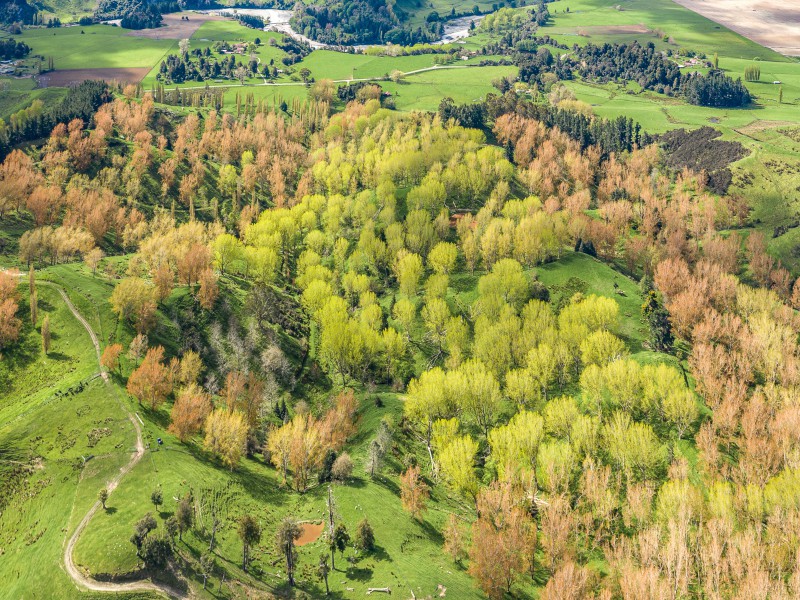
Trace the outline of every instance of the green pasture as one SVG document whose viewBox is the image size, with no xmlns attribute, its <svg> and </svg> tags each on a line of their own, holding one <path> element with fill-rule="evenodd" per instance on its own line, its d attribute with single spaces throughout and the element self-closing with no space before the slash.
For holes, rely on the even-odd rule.
<svg viewBox="0 0 800 600">
<path fill-rule="evenodd" d="M 60 19 L 62 23 L 78 22 L 81 17 L 92 15 L 97 4 L 97 0 L 39 0 L 37 1 L 28 3 L 33 5 L 42 13 L 45 20 L 55 17 Z"/>
<path fill-rule="evenodd" d="M 177 40 L 158 40 L 127 35 L 129 30 L 107 25 L 94 25 L 83 27 L 66 27 L 50 29 L 28 29 L 15 38 L 28 44 L 32 49 L 32 54 L 54 59 L 56 69 L 119 68 L 129 67 L 133 68 L 150 67 L 158 63 L 171 48 L 177 48 Z"/>
<path fill-rule="evenodd" d="M 87 333 L 72 315 L 55 289 L 38 283 L 39 317 L 36 330 L 30 324 L 27 308 L 27 280 L 23 278 L 19 285 L 23 294 L 20 316 L 25 324 L 20 345 L 11 353 L 5 353 L 0 369 L 0 474 L 8 484 L 15 479 L 10 475 L 15 465 L 29 465 L 30 472 L 22 481 L 6 490 L 11 508 L 0 513 L 0 547 L 4 551 L 0 564 L 0 584 L 6 597 L 74 598 L 78 592 L 62 568 L 62 554 L 65 540 L 95 500 L 97 492 L 129 458 L 135 440 L 133 429 L 113 396 L 99 379 L 92 379 L 98 369 L 94 350 Z M 45 315 L 51 318 L 52 345 L 48 357 L 43 354 L 38 330 Z M 76 388 L 81 381 L 84 385 L 82 392 L 59 396 L 54 393 Z"/>
<path fill-rule="evenodd" d="M 511 66 L 487 67 L 441 68 L 408 76 L 399 82 L 381 82 L 381 86 L 394 95 L 397 108 L 404 111 L 419 110 L 436 111 L 442 98 L 451 97 L 457 103 L 470 103 L 482 100 L 486 94 L 497 92 L 490 83 L 496 79 L 516 74 L 516 67 Z"/>
</svg>

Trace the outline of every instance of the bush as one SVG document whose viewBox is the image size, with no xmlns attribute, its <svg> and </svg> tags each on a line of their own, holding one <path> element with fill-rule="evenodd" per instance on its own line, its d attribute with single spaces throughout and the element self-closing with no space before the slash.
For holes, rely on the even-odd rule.
<svg viewBox="0 0 800 600">
<path fill-rule="evenodd" d="M 353 462 L 348 453 L 344 452 L 336 458 L 332 466 L 331 473 L 333 479 L 340 482 L 344 482 L 351 477 L 353 469 Z"/>
<path fill-rule="evenodd" d="M 366 518 L 360 522 L 357 528 L 355 542 L 355 547 L 364 552 L 371 552 L 375 546 L 375 539 L 373 529 Z"/>
</svg>

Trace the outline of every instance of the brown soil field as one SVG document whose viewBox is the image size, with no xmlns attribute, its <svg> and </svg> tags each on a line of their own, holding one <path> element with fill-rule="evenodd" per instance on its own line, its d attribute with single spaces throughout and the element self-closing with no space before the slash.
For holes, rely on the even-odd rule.
<svg viewBox="0 0 800 600">
<path fill-rule="evenodd" d="M 303 523 L 299 525 L 302 533 L 295 543 L 298 546 L 302 546 L 315 541 L 320 537 L 324 527 L 322 523 Z"/>
<path fill-rule="evenodd" d="M 788 56 L 800 56 L 800 3 L 796 0 L 674 0 L 679 4 L 726 27 L 759 44 Z"/>
<path fill-rule="evenodd" d="M 580 29 L 590 35 L 594 34 L 599 35 L 614 35 L 637 34 L 649 34 L 653 31 L 643 24 L 636 24 L 634 25 L 597 26 L 580 27 Z"/>
<path fill-rule="evenodd" d="M 104 80 L 108 82 L 114 81 L 124 83 L 139 83 L 151 69 L 147 67 L 142 68 L 108 68 L 84 69 L 58 70 L 40 75 L 38 79 L 40 87 L 66 87 L 72 84 L 77 84 L 87 80 Z"/>
<path fill-rule="evenodd" d="M 173 39 L 177 40 L 190 38 L 204 22 L 214 20 L 225 20 L 220 16 L 190 12 L 183 13 L 163 14 L 163 25 L 157 28 L 134 30 L 125 35 L 136 37 L 144 37 L 152 39 Z M 182 20 L 182 17 L 188 17 L 189 20 Z"/>
</svg>

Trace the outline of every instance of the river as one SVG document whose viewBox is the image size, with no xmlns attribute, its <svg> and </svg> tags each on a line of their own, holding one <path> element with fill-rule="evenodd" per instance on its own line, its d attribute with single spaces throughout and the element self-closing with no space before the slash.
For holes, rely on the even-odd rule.
<svg viewBox="0 0 800 600">
<path fill-rule="evenodd" d="M 332 46 L 315 41 L 293 30 L 289 22 L 294 11 L 287 10 L 246 8 L 225 8 L 220 9 L 197 11 L 198 12 L 231 16 L 237 13 L 259 16 L 269 23 L 264 29 L 268 31 L 275 31 L 280 32 L 307 43 L 314 49 L 327 48 L 337 48 L 337 46 Z M 431 43 L 440 44 L 457 42 L 469 36 L 470 32 L 470 23 L 474 22 L 476 27 L 485 15 L 469 16 L 461 17 L 445 22 L 442 38 Z M 358 51 L 376 44 L 354 46 Z"/>
</svg>

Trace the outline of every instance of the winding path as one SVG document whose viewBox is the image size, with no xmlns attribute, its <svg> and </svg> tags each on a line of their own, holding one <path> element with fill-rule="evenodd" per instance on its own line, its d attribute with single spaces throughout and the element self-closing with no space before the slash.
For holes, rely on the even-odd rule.
<svg viewBox="0 0 800 600">
<path fill-rule="evenodd" d="M 184 598 L 185 594 L 167 585 L 144 580 L 118 583 L 97 581 L 78 568 L 73 559 L 74 548 L 80 536 L 95 514 L 101 507 L 100 501 L 96 501 L 78 525 L 66 544 L 64 555 L 64 562 L 67 572 L 76 584 L 83 588 L 95 591 L 108 592 L 151 591 L 160 593 L 172 598 Z M 100 363 L 100 343 L 96 334 L 88 322 L 75 307 L 62 287 L 48 281 L 38 281 L 35 283 L 53 288 L 57 291 L 72 314 L 78 320 L 88 333 L 94 347 L 101 376 L 105 384 L 131 422 L 136 433 L 136 447 L 129 461 L 122 467 L 117 475 L 107 483 L 107 488 L 110 496 L 123 478 L 141 459 L 145 451 L 140 424 L 120 399 L 110 382 L 108 374 Z"/>
</svg>

